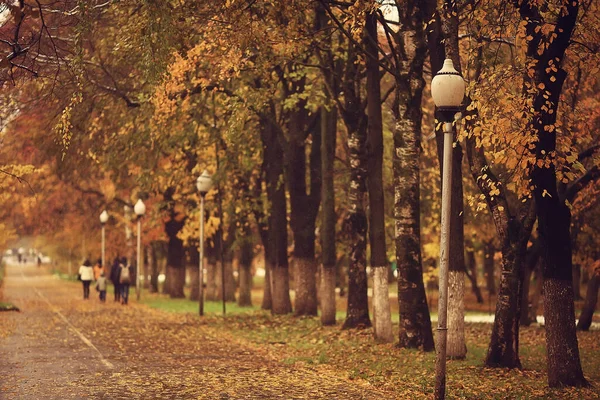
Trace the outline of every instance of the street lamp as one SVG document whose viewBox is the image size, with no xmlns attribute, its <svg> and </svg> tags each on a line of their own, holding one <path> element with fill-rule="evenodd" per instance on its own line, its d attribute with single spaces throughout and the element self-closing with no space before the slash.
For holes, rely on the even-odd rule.
<svg viewBox="0 0 600 400">
<path fill-rule="evenodd" d="M 207 192 L 211 189 L 213 182 L 211 177 L 205 169 L 204 172 L 197 178 L 196 185 L 201 197 L 200 212 L 200 229 L 199 238 L 200 242 L 199 253 L 199 315 L 203 316 L 204 311 L 203 286 L 203 267 L 204 245 L 204 203 Z"/>
<path fill-rule="evenodd" d="M 140 280 L 143 273 L 142 261 L 141 248 L 141 220 L 145 213 L 146 208 L 142 200 L 138 198 L 138 200 L 134 206 L 134 211 L 137 217 L 137 248 L 136 283 L 136 292 L 137 300 L 140 301 L 141 291 L 141 287 Z"/>
<path fill-rule="evenodd" d="M 442 68 L 434 77 L 431 84 L 431 92 L 433 99 L 443 123 L 444 141 L 443 161 L 441 223 L 440 262 L 439 283 L 438 320 L 436 339 L 436 377 L 434 399 L 445 399 L 446 371 L 447 323 L 448 279 L 449 245 L 449 239 L 451 208 L 452 158 L 453 129 L 452 124 L 464 98 L 465 90 L 465 82 L 460 74 L 454 67 L 451 59 L 446 58 Z"/>
<path fill-rule="evenodd" d="M 106 210 L 102 210 L 104 211 L 100 214 L 100 220 L 102 227 L 102 249 L 101 256 L 102 268 L 104 269 L 106 264 L 105 263 L 105 225 L 108 221 L 109 220 L 109 216 Z"/>
</svg>

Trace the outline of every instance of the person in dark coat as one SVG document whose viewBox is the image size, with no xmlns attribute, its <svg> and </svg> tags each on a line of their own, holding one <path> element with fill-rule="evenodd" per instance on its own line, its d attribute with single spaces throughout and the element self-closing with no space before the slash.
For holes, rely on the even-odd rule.
<svg viewBox="0 0 600 400">
<path fill-rule="evenodd" d="M 120 272 L 119 267 L 120 261 L 119 257 L 116 257 L 111 267 L 110 276 L 110 280 L 113 284 L 114 288 L 114 301 L 117 302 L 121 300 L 121 287 L 119 283 L 119 274 Z"/>
<path fill-rule="evenodd" d="M 127 257 L 122 257 L 118 268 L 119 272 L 119 281 L 121 292 L 121 304 L 126 305 L 128 304 L 129 290 L 131 284 L 135 284 L 135 280 L 134 269 L 128 262 Z"/>
</svg>

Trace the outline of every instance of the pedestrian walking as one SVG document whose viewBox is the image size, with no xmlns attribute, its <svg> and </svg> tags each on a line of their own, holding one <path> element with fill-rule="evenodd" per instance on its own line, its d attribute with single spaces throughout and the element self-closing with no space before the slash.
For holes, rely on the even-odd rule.
<svg viewBox="0 0 600 400">
<path fill-rule="evenodd" d="M 90 285 L 94 277 L 93 271 L 93 267 L 92 267 L 90 262 L 87 258 L 80 267 L 78 273 L 78 277 L 81 281 L 83 285 L 83 293 L 84 299 L 89 299 Z"/>
<path fill-rule="evenodd" d="M 118 279 L 120 287 L 121 299 L 121 304 L 126 305 L 128 304 L 129 291 L 130 285 L 134 280 L 133 271 L 133 266 L 129 265 L 126 257 L 122 257 L 119 264 L 119 275 Z"/>
<path fill-rule="evenodd" d="M 94 280 L 98 280 L 102 271 L 103 273 L 104 271 L 102 263 L 102 260 L 99 258 L 95 264 L 93 268 L 94 272 Z"/>
<path fill-rule="evenodd" d="M 120 301 L 121 297 L 121 290 L 119 282 L 119 278 L 120 268 L 119 269 L 120 261 L 120 257 L 116 256 L 110 270 L 110 280 L 114 287 L 114 301 L 116 302 Z"/>
<path fill-rule="evenodd" d="M 104 272 L 102 271 L 97 279 L 96 288 L 99 293 L 99 298 L 101 302 L 106 302 L 106 298 L 107 282 Z"/>
</svg>

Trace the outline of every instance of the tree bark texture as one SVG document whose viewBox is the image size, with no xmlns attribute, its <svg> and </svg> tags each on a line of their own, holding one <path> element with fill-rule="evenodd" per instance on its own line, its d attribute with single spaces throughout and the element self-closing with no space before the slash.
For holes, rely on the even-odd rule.
<svg viewBox="0 0 600 400">
<path fill-rule="evenodd" d="M 266 310 L 271 310 L 272 306 L 271 282 L 270 276 L 271 266 L 268 260 L 267 261 L 265 257 L 265 262 L 264 267 L 265 271 L 264 282 L 263 295 L 261 305 L 261 309 Z"/>
<path fill-rule="evenodd" d="M 423 29 L 423 10 L 412 1 L 404 3 L 399 9 L 404 28 L 394 36 L 395 52 L 398 62 L 396 69 L 396 87 L 392 111 L 395 122 L 393 134 L 394 142 L 393 164 L 394 184 L 395 249 L 398 277 L 399 327 L 399 347 L 421 349 L 425 351 L 434 351 L 434 344 L 431 323 L 423 279 L 420 234 L 420 182 L 419 159 L 421 144 L 421 129 L 422 113 L 421 108 L 422 94 L 425 83 L 423 77 L 423 65 L 427 49 Z"/>
<path fill-rule="evenodd" d="M 598 297 L 598 292 L 600 285 L 600 270 L 597 270 L 592 277 L 588 282 L 586 293 L 585 301 L 577 324 L 577 330 L 588 331 L 591 325 L 594 312 L 596 308 Z"/>
<path fill-rule="evenodd" d="M 366 270 L 366 255 L 368 222 L 365 211 L 366 201 L 366 121 L 360 96 L 360 72 L 357 67 L 355 50 L 351 46 L 345 67 L 343 85 L 345 103 L 343 109 L 343 118 L 348 131 L 348 142 L 350 173 L 350 185 L 348 191 L 348 213 L 345 223 L 345 229 L 349 237 L 348 295 L 347 314 L 342 329 L 371 327 L 371 321 L 369 316 L 368 295 L 368 284 Z"/>
<path fill-rule="evenodd" d="M 385 222 L 383 180 L 383 128 L 381 102 L 380 77 L 378 60 L 373 58 L 378 54 L 377 43 L 377 19 L 375 13 L 369 13 L 366 18 L 365 35 L 364 39 L 365 49 L 368 54 L 366 61 L 367 77 L 367 113 L 368 117 L 367 130 L 367 151 L 368 155 L 367 168 L 367 178 L 369 197 L 369 239 L 371 256 L 370 263 L 373 270 L 373 311 L 374 333 L 376 340 L 390 343 L 393 339 L 388 287 L 388 265 L 385 232 Z"/>
<path fill-rule="evenodd" d="M 289 266 L 287 254 L 287 219 L 283 157 L 283 150 L 274 125 L 269 117 L 263 117 L 261 121 L 261 136 L 264 158 L 263 167 L 266 182 L 267 196 L 270 206 L 270 210 L 268 218 L 268 244 L 265 248 L 265 257 L 268 264 L 271 295 L 271 310 L 273 314 L 284 314 L 292 312 L 292 307 L 289 292 Z M 274 116 L 273 105 L 271 105 L 271 115 Z"/>
<path fill-rule="evenodd" d="M 525 244 L 516 243 L 510 240 L 517 232 L 515 232 L 504 237 L 502 248 L 502 271 L 498 296 L 496 306 L 495 318 L 491 337 L 485 362 L 486 367 L 522 368 L 519 357 L 519 334 L 521 277 L 519 276 L 525 252 Z M 500 227 L 510 227 L 511 221 L 502 221 Z"/>
</svg>

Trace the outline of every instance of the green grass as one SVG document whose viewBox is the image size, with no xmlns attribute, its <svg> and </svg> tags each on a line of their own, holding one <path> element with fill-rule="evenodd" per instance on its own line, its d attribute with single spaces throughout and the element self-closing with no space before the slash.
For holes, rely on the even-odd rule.
<svg viewBox="0 0 600 400">
<path fill-rule="evenodd" d="M 18 311 L 18 308 L 14 305 L 12 303 L 4 302 L 0 302 L 0 311 Z"/>
<path fill-rule="evenodd" d="M 142 303 L 147 305 L 152 308 L 161 309 L 169 312 L 178 313 L 193 313 L 197 314 L 199 311 L 199 305 L 197 301 L 191 301 L 188 299 L 171 299 L 168 295 L 152 294 L 142 294 Z M 239 307 L 235 302 L 226 302 L 226 314 L 236 314 L 245 313 L 257 309 L 257 307 Z M 205 301 L 204 306 L 204 312 L 207 314 L 217 314 L 221 315 L 223 311 L 223 307 L 222 302 Z"/>
</svg>

